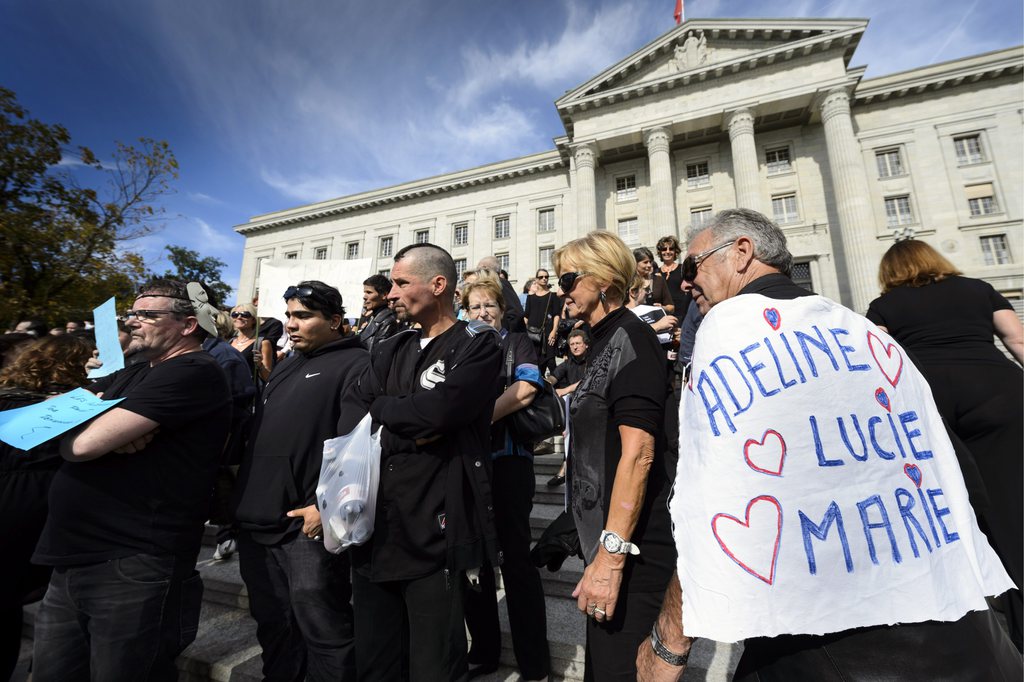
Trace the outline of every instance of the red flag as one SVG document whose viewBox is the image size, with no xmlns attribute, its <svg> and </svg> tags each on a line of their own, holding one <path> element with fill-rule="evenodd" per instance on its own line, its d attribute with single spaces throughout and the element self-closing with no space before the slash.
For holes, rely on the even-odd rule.
<svg viewBox="0 0 1024 682">
<path fill-rule="evenodd" d="M 683 19 L 684 15 L 684 0 L 676 0 L 676 4 L 675 8 L 674 17 L 677 25 L 681 23 Z"/>
</svg>

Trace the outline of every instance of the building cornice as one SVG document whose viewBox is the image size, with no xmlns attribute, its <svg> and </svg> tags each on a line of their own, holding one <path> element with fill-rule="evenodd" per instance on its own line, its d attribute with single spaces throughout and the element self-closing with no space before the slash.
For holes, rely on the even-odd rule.
<svg viewBox="0 0 1024 682">
<path fill-rule="evenodd" d="M 245 235 L 272 228 L 324 218 L 412 199 L 448 192 L 566 167 L 567 163 L 557 149 L 465 170 L 423 179 L 389 187 L 253 217 L 247 222 L 234 227 L 236 232 Z"/>
<path fill-rule="evenodd" d="M 922 93 L 928 90 L 937 90 L 958 86 L 965 83 L 973 83 L 986 78 L 992 78 L 1024 71 L 1024 45 L 977 55 L 861 81 L 853 95 L 853 104 L 862 105 L 897 97 Z"/>
<path fill-rule="evenodd" d="M 573 113 L 676 87 L 706 80 L 810 54 L 816 50 L 827 51 L 839 45 L 844 47 L 844 59 L 847 65 L 868 23 L 867 19 L 828 20 L 784 19 L 766 21 L 750 19 L 706 19 L 688 21 L 558 99 L 555 104 L 567 126 L 571 126 L 570 118 Z M 641 69 L 649 66 L 674 48 L 677 42 L 691 30 L 705 32 L 711 41 L 722 38 L 763 39 L 781 38 L 788 41 L 777 46 L 746 55 L 646 81 L 622 86 L 614 85 Z"/>
</svg>

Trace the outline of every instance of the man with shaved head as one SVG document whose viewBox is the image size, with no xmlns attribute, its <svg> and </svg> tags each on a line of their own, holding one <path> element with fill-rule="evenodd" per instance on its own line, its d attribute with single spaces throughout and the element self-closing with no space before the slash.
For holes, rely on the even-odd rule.
<svg viewBox="0 0 1024 682">
<path fill-rule="evenodd" d="M 465 572 L 488 562 L 499 565 L 489 483 L 490 424 L 501 361 L 498 335 L 489 324 L 456 321 L 452 303 L 457 277 L 454 261 L 445 250 L 430 244 L 415 244 L 397 251 L 391 273 L 393 286 L 387 297 L 399 321 L 418 325 L 377 342 L 371 348 L 370 365 L 344 397 L 338 433 L 348 433 L 368 411 L 380 433 L 381 450 L 379 490 L 373 535 L 367 544 L 352 549 L 357 671 L 361 682 L 408 678 L 438 680 L 466 679 L 467 665 L 462 595 Z"/>
</svg>

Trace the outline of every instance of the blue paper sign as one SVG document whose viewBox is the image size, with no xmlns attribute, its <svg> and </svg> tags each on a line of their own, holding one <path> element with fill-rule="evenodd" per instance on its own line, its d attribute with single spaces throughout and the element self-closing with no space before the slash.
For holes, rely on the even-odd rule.
<svg viewBox="0 0 1024 682">
<path fill-rule="evenodd" d="M 112 297 L 93 310 L 94 330 L 97 348 L 99 352 L 99 359 L 103 365 L 88 372 L 88 378 L 95 379 L 108 375 L 124 367 L 124 355 L 119 342 L 114 297 Z"/>
<path fill-rule="evenodd" d="M 39 403 L 21 408 L 0 412 L 0 440 L 14 447 L 27 450 L 62 434 L 113 407 L 123 399 L 103 400 L 83 388 L 79 388 L 69 392 Z"/>
</svg>

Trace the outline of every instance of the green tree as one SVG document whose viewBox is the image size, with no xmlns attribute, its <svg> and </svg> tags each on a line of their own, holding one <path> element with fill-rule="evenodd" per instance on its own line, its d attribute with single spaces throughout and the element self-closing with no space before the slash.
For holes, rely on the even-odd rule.
<svg viewBox="0 0 1024 682">
<path fill-rule="evenodd" d="M 10 90 L 0 87 L 0 234 L 4 247 L 0 251 L 0 320 L 9 321 L 31 316 L 60 320 L 80 316 L 113 294 L 128 301 L 145 272 L 141 257 L 125 247 L 124 242 L 157 230 L 163 211 L 157 200 L 171 191 L 170 182 L 178 176 L 178 164 L 167 143 L 141 137 L 135 146 L 118 142 L 111 162 L 103 163 L 87 147 L 78 147 L 74 155 L 96 181 L 95 186 L 84 186 L 59 163 L 69 153 L 70 135 L 65 127 L 32 119 Z"/>
<path fill-rule="evenodd" d="M 223 306 L 232 292 L 232 288 L 221 280 L 222 270 L 228 265 L 216 257 L 201 257 L 198 252 L 181 246 L 170 245 L 165 247 L 170 261 L 174 269 L 166 271 L 163 276 L 184 281 L 202 281 L 209 287 L 217 299 L 214 303 L 219 306 Z"/>
</svg>

